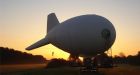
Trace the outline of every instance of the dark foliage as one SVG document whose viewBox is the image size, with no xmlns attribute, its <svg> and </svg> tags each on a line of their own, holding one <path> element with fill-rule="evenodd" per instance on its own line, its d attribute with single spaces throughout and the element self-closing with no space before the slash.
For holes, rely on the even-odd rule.
<svg viewBox="0 0 140 75">
<path fill-rule="evenodd" d="M 69 65 L 69 62 L 63 59 L 55 59 L 57 58 L 50 60 L 51 61 L 47 64 L 47 68 L 51 68 L 60 67 L 64 67 Z"/>
<path fill-rule="evenodd" d="M 34 55 L 24 52 L 19 51 L 12 49 L 8 48 L 0 47 L 0 64 L 20 64 L 35 63 L 45 63 L 46 61 L 46 60 L 43 56 L 39 55 Z"/>
<path fill-rule="evenodd" d="M 129 64 L 136 65 L 140 65 L 140 50 L 137 55 L 132 56 L 132 55 L 127 56 L 129 57 L 122 56 L 124 57 L 120 56 L 115 56 L 113 59 L 114 63 L 119 64 Z"/>
<path fill-rule="evenodd" d="M 59 59 L 56 58 L 52 59 L 51 59 L 48 63 L 46 68 L 50 68 L 61 67 L 72 67 L 70 66 L 74 67 L 75 66 L 76 67 L 77 65 L 77 67 L 82 65 L 82 62 L 77 62 L 63 59 Z"/>
<path fill-rule="evenodd" d="M 128 63 L 127 58 L 128 57 L 124 57 L 116 56 L 113 58 L 114 63 L 119 64 L 127 64 Z"/>
<path fill-rule="evenodd" d="M 127 58 L 128 63 L 134 65 L 139 65 L 140 67 L 140 52 L 138 52 L 138 54 L 134 56 L 129 55 Z"/>
</svg>

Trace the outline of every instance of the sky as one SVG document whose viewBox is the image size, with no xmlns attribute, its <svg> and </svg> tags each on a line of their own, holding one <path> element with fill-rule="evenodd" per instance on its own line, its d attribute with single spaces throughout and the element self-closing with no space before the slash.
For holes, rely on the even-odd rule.
<svg viewBox="0 0 140 75">
<path fill-rule="evenodd" d="M 137 54 L 138 51 L 140 51 L 140 6 L 140 0 L 0 0 L 0 46 L 3 47 L 7 47 L 12 48 L 25 52 L 31 53 L 35 55 L 42 55 L 48 59 L 55 58 L 62 58 L 67 59 L 69 55 L 69 54 L 61 50 L 50 44 L 31 51 L 26 51 L 25 48 L 37 41 L 45 37 L 46 33 L 47 23 L 47 15 L 50 13 L 54 12 L 57 16 L 60 22 L 62 22 L 70 18 L 81 15 L 90 14 L 95 14 L 100 15 L 105 17 L 110 21 L 111 21 L 114 26 L 116 30 L 116 40 L 112 47 L 113 53 L 113 55 L 117 55 L 121 52 L 122 52 L 126 55 L 133 55 Z M 54 56 L 52 56 L 52 52 L 54 52 Z"/>
</svg>

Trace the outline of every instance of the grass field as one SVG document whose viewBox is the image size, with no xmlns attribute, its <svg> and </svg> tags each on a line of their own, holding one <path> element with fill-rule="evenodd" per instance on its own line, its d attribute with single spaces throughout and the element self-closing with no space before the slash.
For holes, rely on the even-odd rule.
<svg viewBox="0 0 140 75">
<path fill-rule="evenodd" d="M 126 65 L 118 65 L 118 67 L 110 68 L 101 68 L 100 67 L 99 72 L 93 73 L 82 73 L 80 72 L 80 68 L 71 67 L 55 68 L 45 69 L 45 64 L 30 64 L 26 65 L 1 65 L 0 68 L 0 75 L 140 75 L 140 67 L 136 66 Z"/>
</svg>

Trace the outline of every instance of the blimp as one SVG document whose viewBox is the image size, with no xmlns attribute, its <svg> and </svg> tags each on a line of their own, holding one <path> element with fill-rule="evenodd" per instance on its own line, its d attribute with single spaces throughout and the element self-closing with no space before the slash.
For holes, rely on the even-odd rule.
<svg viewBox="0 0 140 75">
<path fill-rule="evenodd" d="M 47 33 L 45 37 L 37 42 L 26 48 L 26 50 L 30 50 L 38 48 L 45 45 L 51 44 L 57 47 L 66 52 L 70 53 L 71 56 L 76 57 L 74 56 L 88 57 L 90 58 L 98 54 L 103 53 L 109 49 L 113 44 L 115 40 L 116 36 L 116 32 L 114 27 L 112 23 L 109 20 L 104 17 L 97 15 L 93 14 L 89 14 L 77 16 L 69 19 L 65 21 L 60 23 L 57 18 L 55 14 L 56 13 L 51 13 L 48 15 L 47 24 Z"/>
</svg>

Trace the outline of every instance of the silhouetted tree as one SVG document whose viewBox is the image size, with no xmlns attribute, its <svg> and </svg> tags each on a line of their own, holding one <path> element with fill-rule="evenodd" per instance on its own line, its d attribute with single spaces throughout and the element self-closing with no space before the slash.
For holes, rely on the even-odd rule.
<svg viewBox="0 0 140 75">
<path fill-rule="evenodd" d="M 124 58 L 126 57 L 124 53 L 122 52 L 120 52 L 119 55 L 119 57 Z"/>
<path fill-rule="evenodd" d="M 140 50 L 137 55 L 131 56 L 133 55 L 129 55 L 127 58 L 129 64 L 136 65 L 140 65 Z"/>
<path fill-rule="evenodd" d="M 0 47 L 0 64 L 18 64 L 33 63 L 45 63 L 46 61 L 46 59 L 42 56 L 38 55 L 34 55 L 24 52 L 23 52 L 9 48 L 5 47 L 4 49 L 4 47 Z"/>
<path fill-rule="evenodd" d="M 136 65 L 140 65 L 140 50 L 137 55 L 132 55 L 134 56 L 130 55 L 126 57 L 123 53 L 118 54 L 120 55 L 119 56 L 115 55 L 113 59 L 113 61 L 117 64 L 129 64 Z"/>
<path fill-rule="evenodd" d="M 54 58 L 56 59 L 52 59 L 48 62 L 47 67 L 48 68 L 63 67 L 68 66 L 68 61 L 67 61 L 63 59 L 58 59 Z"/>
</svg>

